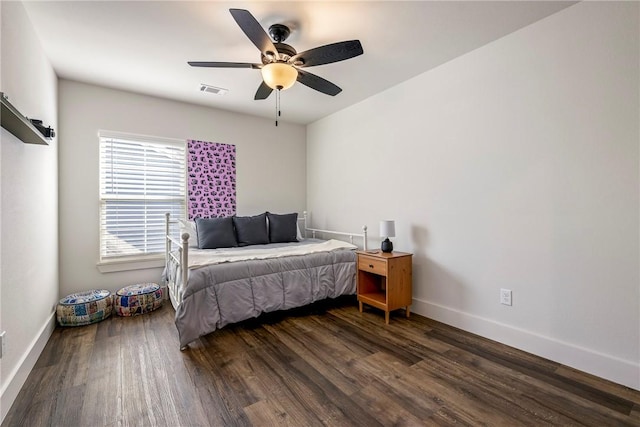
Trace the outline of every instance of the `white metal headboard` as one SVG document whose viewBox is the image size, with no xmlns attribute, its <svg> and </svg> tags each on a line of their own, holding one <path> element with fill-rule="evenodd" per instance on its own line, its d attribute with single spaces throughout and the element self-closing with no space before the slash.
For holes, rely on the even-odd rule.
<svg viewBox="0 0 640 427">
<path fill-rule="evenodd" d="M 362 226 L 362 234 L 355 233 L 343 232 L 310 228 L 308 226 L 308 215 L 307 211 L 303 211 L 303 216 L 305 235 L 306 238 L 306 232 L 309 231 L 312 233 L 312 237 L 315 238 L 317 233 L 329 234 L 334 235 L 345 236 L 349 237 L 350 244 L 353 244 L 353 238 L 361 238 L 363 242 L 363 250 L 367 251 L 367 225 Z"/>
</svg>

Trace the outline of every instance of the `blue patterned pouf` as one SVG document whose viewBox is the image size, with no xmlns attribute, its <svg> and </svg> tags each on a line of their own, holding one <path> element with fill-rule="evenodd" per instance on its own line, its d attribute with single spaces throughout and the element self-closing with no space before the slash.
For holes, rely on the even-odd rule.
<svg viewBox="0 0 640 427">
<path fill-rule="evenodd" d="M 111 293 L 107 290 L 90 290 L 69 295 L 61 299 L 57 307 L 56 312 L 58 323 L 62 326 L 80 326 L 95 323 L 103 320 L 110 316 L 112 312 L 113 304 Z"/>
<path fill-rule="evenodd" d="M 115 297 L 115 311 L 120 316 L 132 316 L 146 313 L 157 309 L 161 307 L 163 302 L 161 288 L 156 283 L 144 283 L 125 287 L 117 291 Z"/>
</svg>

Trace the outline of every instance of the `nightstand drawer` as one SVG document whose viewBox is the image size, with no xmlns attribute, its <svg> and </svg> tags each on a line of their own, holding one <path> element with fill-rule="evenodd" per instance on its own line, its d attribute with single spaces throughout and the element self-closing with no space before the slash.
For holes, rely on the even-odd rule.
<svg viewBox="0 0 640 427">
<path fill-rule="evenodd" d="M 387 274 L 387 264 L 386 260 L 382 260 L 370 257 L 360 255 L 358 258 L 358 270 L 366 271 L 372 273 L 384 276 L 388 275 Z"/>
</svg>

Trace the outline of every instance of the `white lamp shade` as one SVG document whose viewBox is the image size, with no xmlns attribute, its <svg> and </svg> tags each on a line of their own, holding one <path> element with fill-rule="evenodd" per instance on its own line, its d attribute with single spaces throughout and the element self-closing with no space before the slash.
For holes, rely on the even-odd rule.
<svg viewBox="0 0 640 427">
<path fill-rule="evenodd" d="M 389 237 L 395 237 L 395 222 L 392 220 L 382 220 L 384 221 L 380 221 L 380 237 L 384 238 Z"/>
<path fill-rule="evenodd" d="M 279 89 L 284 90 L 290 88 L 296 81 L 298 74 L 297 69 L 288 64 L 280 62 L 276 62 L 270 63 L 262 67 L 261 72 L 265 83 L 273 89 Z"/>
</svg>

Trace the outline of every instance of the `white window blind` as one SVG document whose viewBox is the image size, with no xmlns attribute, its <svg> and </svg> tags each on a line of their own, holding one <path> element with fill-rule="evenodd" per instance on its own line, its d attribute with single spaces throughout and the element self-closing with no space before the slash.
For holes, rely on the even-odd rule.
<svg viewBox="0 0 640 427">
<path fill-rule="evenodd" d="M 148 255 L 163 253 L 165 246 L 165 213 L 170 213 L 172 219 L 184 219 L 186 210 L 185 141 L 129 135 L 124 135 L 101 131 L 99 135 L 100 149 L 100 261 L 106 261 L 121 258 L 144 257 Z"/>
</svg>

